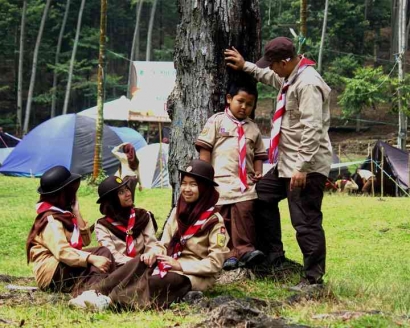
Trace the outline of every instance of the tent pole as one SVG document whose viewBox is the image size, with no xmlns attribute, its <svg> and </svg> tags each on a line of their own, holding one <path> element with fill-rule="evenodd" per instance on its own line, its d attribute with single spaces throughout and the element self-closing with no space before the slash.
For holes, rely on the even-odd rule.
<svg viewBox="0 0 410 328">
<path fill-rule="evenodd" d="M 163 167 L 162 159 L 163 161 L 162 152 L 162 133 L 161 122 L 158 122 L 159 134 L 159 145 L 160 143 L 159 149 L 161 158 L 160 163 L 160 172 L 161 184 L 161 188 L 163 188 L 163 177 L 162 173 Z"/>
<path fill-rule="evenodd" d="M 384 191 L 384 147 L 382 147 L 381 150 L 381 155 L 382 153 L 381 158 L 381 198 L 383 197 Z"/>
<path fill-rule="evenodd" d="M 370 151 L 370 145 L 369 143 L 369 148 L 371 163 L 371 172 L 374 176 L 373 156 L 373 153 L 371 149 Z M 372 193 L 372 197 L 374 197 L 374 179 L 373 177 L 371 183 Z"/>
</svg>

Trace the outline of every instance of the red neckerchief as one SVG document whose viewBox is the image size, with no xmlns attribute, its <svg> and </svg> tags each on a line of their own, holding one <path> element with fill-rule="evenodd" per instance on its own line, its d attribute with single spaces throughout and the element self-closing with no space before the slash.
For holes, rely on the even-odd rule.
<svg viewBox="0 0 410 328">
<path fill-rule="evenodd" d="M 107 216 L 107 221 L 118 228 L 119 230 L 123 231 L 126 235 L 126 255 L 133 258 L 137 255 L 137 253 L 133 236 L 133 230 L 132 230 L 135 224 L 135 221 L 136 217 L 134 208 L 131 208 L 129 219 L 126 228 L 121 222 L 115 221 Z"/>
<path fill-rule="evenodd" d="M 65 214 L 71 214 L 72 218 L 71 219 L 74 227 L 73 229 L 71 238 L 69 242 L 70 246 L 81 251 L 83 243 L 82 242 L 82 238 L 79 229 L 77 219 L 73 213 L 69 211 L 65 211 L 57 207 L 52 205 L 47 202 L 41 202 L 37 204 L 36 205 L 36 210 L 38 215 L 47 211 L 54 211 L 59 212 Z"/>
<path fill-rule="evenodd" d="M 246 162 L 246 143 L 245 134 L 243 126 L 246 123 L 245 120 L 241 121 L 235 118 L 228 107 L 224 109 L 226 116 L 237 126 L 238 132 L 238 148 L 239 158 L 238 173 L 240 180 L 240 187 L 242 194 L 248 187 L 247 181 Z"/>
<path fill-rule="evenodd" d="M 299 63 L 299 66 L 296 74 L 291 79 L 284 83 L 280 92 L 277 99 L 277 103 L 275 112 L 272 118 L 272 124 L 270 144 L 268 157 L 271 164 L 276 163 L 278 159 L 278 148 L 280 137 L 280 133 L 282 118 L 286 110 L 286 93 L 289 87 L 296 79 L 308 66 L 312 66 L 316 64 L 315 62 L 304 57 L 302 57 Z"/>
<path fill-rule="evenodd" d="M 187 240 L 196 235 L 203 227 L 206 223 L 208 219 L 213 213 L 215 207 L 211 207 L 206 211 L 201 214 L 200 217 L 193 225 L 189 226 L 180 239 L 179 242 L 177 242 L 172 250 L 171 255 L 172 258 L 177 259 L 181 256 L 183 248 L 186 244 Z M 162 279 L 172 267 L 169 265 L 165 264 L 161 261 L 157 261 L 157 266 L 151 275 L 157 275 L 159 274 Z"/>
</svg>

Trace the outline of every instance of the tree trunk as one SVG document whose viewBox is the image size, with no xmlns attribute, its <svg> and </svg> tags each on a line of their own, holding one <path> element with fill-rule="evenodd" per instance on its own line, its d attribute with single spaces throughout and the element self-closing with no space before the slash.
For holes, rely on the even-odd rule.
<svg viewBox="0 0 410 328">
<path fill-rule="evenodd" d="M 307 38 L 307 0 L 300 0 L 300 33 L 303 38 Z M 303 46 L 304 44 L 304 43 L 299 46 L 300 52 L 303 52 Z"/>
<path fill-rule="evenodd" d="M 391 13 L 391 27 L 390 48 L 390 58 L 394 60 L 394 54 L 398 53 L 397 48 L 397 33 L 398 3 L 399 0 L 392 0 Z"/>
<path fill-rule="evenodd" d="M 17 95 L 17 123 L 16 134 L 20 136 L 21 135 L 22 121 L 22 115 L 23 97 L 22 93 L 23 79 L 23 74 L 24 52 L 24 46 L 25 30 L 26 20 L 27 4 L 27 0 L 23 0 L 22 12 L 22 16 L 20 29 L 19 52 L 18 80 Z"/>
<path fill-rule="evenodd" d="M 23 129 L 23 135 L 27 134 L 28 130 L 30 115 L 35 83 L 35 79 L 37 66 L 38 54 L 41 42 L 43 32 L 51 1 L 52 0 L 47 0 L 46 4 L 44 8 L 42 17 L 39 30 L 37 37 L 33 55 L 32 70 L 30 81 L 29 89 L 27 99 L 26 110 Z"/>
<path fill-rule="evenodd" d="M 189 0 L 178 0 L 180 20 L 177 30 L 174 61 L 177 71 L 176 84 L 168 100 L 168 112 L 172 121 L 170 143 L 169 166 L 170 181 L 173 187 L 173 204 L 175 204 L 179 192 L 178 169 L 185 168 L 189 161 L 198 156 L 193 145 L 208 118 L 214 113 L 224 109 L 226 89 L 228 82 L 239 78 L 241 74 L 226 68 L 223 53 L 226 48 L 233 46 L 240 51 L 246 60 L 253 61 L 259 60 L 260 50 L 260 23 L 259 0 L 221 0 L 217 1 Z"/>
<path fill-rule="evenodd" d="M 404 83 L 404 75 L 403 64 L 405 61 L 405 48 L 406 40 L 405 42 L 406 28 L 406 10 L 407 6 L 406 4 L 407 0 L 399 0 L 398 23 L 398 50 L 399 54 L 398 65 L 398 79 L 399 83 L 398 92 L 399 126 L 397 147 L 405 151 L 406 150 L 407 132 L 407 117 L 405 112 L 407 109 L 403 105 L 402 99 L 403 95 L 402 87 Z"/>
<path fill-rule="evenodd" d="M 138 38 L 139 34 L 139 28 L 142 9 L 143 4 L 144 0 L 139 0 L 138 4 L 136 8 L 136 22 L 134 30 L 132 45 L 130 57 L 131 63 L 130 61 L 129 67 L 128 84 L 127 97 L 130 98 L 132 97 L 131 83 L 133 67 L 133 62 L 138 55 L 139 51 L 139 42 Z M 138 45 L 138 48 L 135 47 Z"/>
<path fill-rule="evenodd" d="M 57 83 L 58 71 L 57 66 L 59 63 L 59 57 L 61 49 L 62 40 L 63 38 L 69 10 L 71 0 L 67 0 L 66 3 L 65 10 L 62 23 L 61 25 L 57 46 L 55 58 L 55 66 L 53 76 L 52 98 L 51 113 L 50 117 L 54 117 L 56 114 L 56 103 Z"/>
<path fill-rule="evenodd" d="M 93 167 L 93 177 L 92 179 L 94 183 L 100 174 L 102 167 L 102 148 L 103 130 L 103 126 L 104 88 L 104 75 L 105 53 L 106 34 L 107 12 L 107 0 L 101 0 L 100 34 L 99 55 L 98 74 L 97 109 L 98 113 L 96 123 L 96 134 Z"/>
<path fill-rule="evenodd" d="M 70 95 L 72 81 L 73 71 L 75 63 L 76 52 L 77 50 L 81 27 L 83 13 L 85 4 L 85 0 L 82 0 L 81 3 L 79 12 L 78 17 L 76 33 L 71 57 L 67 84 L 63 109 L 63 114 L 67 114 L 68 107 Z"/>
<path fill-rule="evenodd" d="M 322 73 L 322 64 L 323 50 L 325 39 L 327 22 L 328 12 L 328 8 L 329 0 L 326 0 L 325 3 L 324 18 L 323 22 L 321 39 L 319 52 L 318 61 L 318 72 L 321 73 Z"/>
<path fill-rule="evenodd" d="M 152 38 L 153 28 L 155 15 L 156 9 L 157 4 L 158 0 L 153 0 L 153 2 L 151 10 L 149 23 L 147 35 L 146 55 L 146 61 L 150 61 L 151 59 Z"/>
</svg>

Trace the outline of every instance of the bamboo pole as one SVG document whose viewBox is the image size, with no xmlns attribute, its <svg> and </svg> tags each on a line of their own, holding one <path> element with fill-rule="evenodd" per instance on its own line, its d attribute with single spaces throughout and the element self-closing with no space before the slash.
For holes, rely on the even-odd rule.
<svg viewBox="0 0 410 328">
<path fill-rule="evenodd" d="M 381 198 L 383 197 L 384 193 L 384 147 L 382 147 L 381 150 Z"/>
<path fill-rule="evenodd" d="M 161 188 L 163 188 L 163 176 L 162 172 L 163 168 L 163 162 L 162 164 L 163 159 L 162 152 L 162 129 L 161 122 L 158 122 L 159 134 L 159 150 L 161 158 L 160 161 L 160 174 L 161 184 Z"/>
<path fill-rule="evenodd" d="M 339 143 L 338 148 L 339 163 L 341 162 L 340 158 L 341 160 L 341 146 Z M 341 173 L 341 166 L 339 165 L 338 172 L 339 177 Z"/>
</svg>

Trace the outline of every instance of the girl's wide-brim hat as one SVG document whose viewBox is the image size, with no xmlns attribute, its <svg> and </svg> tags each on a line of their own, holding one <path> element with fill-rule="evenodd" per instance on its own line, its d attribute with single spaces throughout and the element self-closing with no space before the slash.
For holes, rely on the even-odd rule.
<svg viewBox="0 0 410 328">
<path fill-rule="evenodd" d="M 66 167 L 62 166 L 54 166 L 45 172 L 42 176 L 40 180 L 40 186 L 37 191 L 42 195 L 47 194 L 51 194 L 61 190 L 62 189 L 73 182 L 81 179 L 81 175 L 75 173 L 71 173 Z"/>
<path fill-rule="evenodd" d="M 101 203 L 104 198 L 111 193 L 117 190 L 128 183 L 126 182 L 128 181 L 124 181 L 120 178 L 116 176 L 110 176 L 100 183 L 98 190 L 99 198 L 96 203 Z"/>
<path fill-rule="evenodd" d="M 185 170 L 178 169 L 180 170 L 178 171 L 182 174 L 194 177 L 194 178 L 198 178 L 202 180 L 215 186 L 220 186 L 215 182 L 214 181 L 214 169 L 211 164 L 205 161 L 198 159 L 193 159 L 189 164 Z"/>
</svg>

